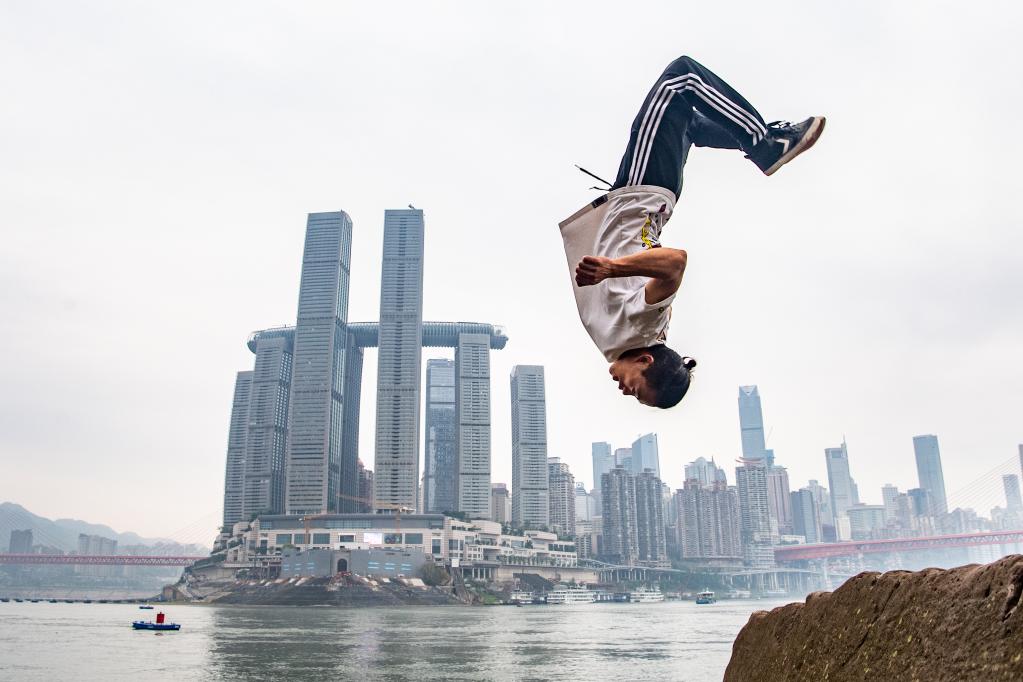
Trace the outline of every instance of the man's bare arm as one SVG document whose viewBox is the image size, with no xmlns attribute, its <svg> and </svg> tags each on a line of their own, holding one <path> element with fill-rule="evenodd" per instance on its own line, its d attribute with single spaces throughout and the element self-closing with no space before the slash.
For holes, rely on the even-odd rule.
<svg viewBox="0 0 1023 682">
<path fill-rule="evenodd" d="M 645 297 L 647 303 L 652 304 L 663 300 L 677 291 L 681 283 L 687 262 L 687 253 L 683 250 L 660 247 L 646 250 L 617 259 L 612 259 L 596 256 L 585 256 L 576 267 L 576 281 L 579 286 L 594 285 L 606 279 L 619 277 L 642 276 L 651 278 L 646 286 Z"/>
</svg>

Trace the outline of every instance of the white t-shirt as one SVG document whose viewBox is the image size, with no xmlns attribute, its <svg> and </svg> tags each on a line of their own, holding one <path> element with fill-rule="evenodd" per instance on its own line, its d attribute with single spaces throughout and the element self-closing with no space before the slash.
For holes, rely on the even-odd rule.
<svg viewBox="0 0 1023 682">
<path fill-rule="evenodd" d="M 674 294 L 656 303 L 646 304 L 645 287 L 650 278 L 639 276 L 607 279 L 594 286 L 578 287 L 575 282 L 575 269 L 584 256 L 591 255 L 615 259 L 658 246 L 661 229 L 672 213 L 676 196 L 668 190 L 654 186 L 631 186 L 615 190 L 582 208 L 559 225 L 564 243 L 571 281 L 581 321 L 595 344 L 609 362 L 613 362 L 625 351 L 665 342 Z"/>
</svg>

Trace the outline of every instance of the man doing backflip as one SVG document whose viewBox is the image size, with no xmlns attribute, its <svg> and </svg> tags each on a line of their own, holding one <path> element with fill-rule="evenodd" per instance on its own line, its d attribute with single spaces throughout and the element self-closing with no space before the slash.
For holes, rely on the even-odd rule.
<svg viewBox="0 0 1023 682">
<path fill-rule="evenodd" d="M 740 150 L 768 176 L 814 144 L 824 128 L 825 117 L 812 117 L 796 124 L 781 122 L 768 124 L 744 98 L 713 73 L 689 57 L 680 57 L 671 63 L 651 89 L 633 123 L 629 142 L 611 191 L 591 203 L 560 224 L 581 323 L 610 364 L 609 373 L 624 394 L 633 396 L 643 404 L 664 408 L 674 407 L 686 395 L 696 361 L 680 355 L 665 345 L 672 300 L 680 286 L 687 261 L 686 251 L 661 247 L 659 240 L 662 228 L 671 215 L 682 185 L 682 170 L 691 145 Z"/>
</svg>

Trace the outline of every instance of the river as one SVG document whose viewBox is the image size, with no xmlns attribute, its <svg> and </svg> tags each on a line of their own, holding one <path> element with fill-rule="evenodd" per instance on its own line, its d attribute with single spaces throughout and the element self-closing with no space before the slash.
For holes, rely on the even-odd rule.
<svg viewBox="0 0 1023 682">
<path fill-rule="evenodd" d="M 678 680 L 687 681 L 720 680 L 729 658 L 732 641 L 754 610 L 771 608 L 783 602 L 731 600 L 701 607 L 692 602 L 509 607 L 416 607 L 364 609 L 200 606 L 169 606 L 165 610 L 169 621 L 183 624 L 179 633 L 158 633 L 130 630 L 131 620 L 152 620 L 156 611 L 139 610 L 135 605 L 94 604 L 0 603 L 0 679 L 9 680 L 328 680 Z"/>
</svg>

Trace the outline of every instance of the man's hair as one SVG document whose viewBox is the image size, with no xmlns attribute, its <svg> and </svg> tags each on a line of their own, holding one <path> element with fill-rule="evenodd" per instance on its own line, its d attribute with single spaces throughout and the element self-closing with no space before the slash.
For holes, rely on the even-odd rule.
<svg viewBox="0 0 1023 682">
<path fill-rule="evenodd" d="M 689 388 L 692 374 L 691 370 L 695 368 L 697 363 L 694 358 L 681 356 L 673 350 L 662 344 L 658 344 L 638 351 L 648 353 L 653 356 L 654 362 L 642 373 L 648 385 L 653 391 L 655 407 L 666 409 L 676 406 L 686 394 Z"/>
</svg>

